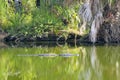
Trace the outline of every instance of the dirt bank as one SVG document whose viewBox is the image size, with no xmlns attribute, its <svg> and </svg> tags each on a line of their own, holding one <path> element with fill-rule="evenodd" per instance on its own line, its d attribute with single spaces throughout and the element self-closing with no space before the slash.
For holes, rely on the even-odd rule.
<svg viewBox="0 0 120 80">
<path fill-rule="evenodd" d="M 6 36 L 7 38 L 7 32 L 6 34 L 2 28 L 0 28 L 0 42 L 5 40 L 4 39 Z"/>
</svg>

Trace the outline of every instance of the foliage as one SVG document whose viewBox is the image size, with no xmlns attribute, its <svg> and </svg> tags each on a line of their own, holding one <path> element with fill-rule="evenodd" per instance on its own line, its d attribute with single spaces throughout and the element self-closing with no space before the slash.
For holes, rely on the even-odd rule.
<svg viewBox="0 0 120 80">
<path fill-rule="evenodd" d="M 1 26 L 6 23 L 7 23 L 6 14 L 7 7 L 6 6 L 6 2 L 4 0 L 0 0 L 0 24 Z"/>
<path fill-rule="evenodd" d="M 41 1 L 40 7 L 38 8 L 36 7 L 35 0 L 34 1 L 28 0 L 24 0 L 20 3 L 22 4 L 19 8 L 19 10 L 16 10 L 15 5 L 15 4 L 13 1 L 11 4 L 3 0 L 0 1 L 0 3 L 3 5 L 0 5 L 1 10 L 0 15 L 1 13 L 0 18 L 1 23 L 0 24 L 9 34 L 14 35 L 20 35 L 29 36 L 27 35 L 35 36 L 39 36 L 45 33 L 51 32 L 55 32 L 56 34 L 59 30 L 72 29 L 70 28 L 77 30 L 78 28 L 79 18 L 77 14 L 79 6 L 79 4 L 73 4 L 70 6 L 63 6 L 63 2 L 65 1 L 49 0 L 51 1 Z M 68 21 L 66 25 L 64 20 Z M 57 5 L 58 4 L 60 5 Z"/>
</svg>

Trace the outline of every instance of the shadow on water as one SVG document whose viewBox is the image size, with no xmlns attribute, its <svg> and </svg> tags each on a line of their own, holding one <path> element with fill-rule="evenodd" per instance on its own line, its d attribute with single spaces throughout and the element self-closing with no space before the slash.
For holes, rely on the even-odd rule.
<svg viewBox="0 0 120 80">
<path fill-rule="evenodd" d="M 10 47 L 40 47 L 38 46 L 46 47 L 44 46 L 50 47 L 61 46 L 67 44 L 63 42 L 59 43 L 54 42 L 50 41 L 52 42 L 47 41 L 49 42 L 21 42 L 17 43 L 13 42 L 6 42 L 4 43 Z"/>
<path fill-rule="evenodd" d="M 29 47 L 25 46 L 26 47 L 22 47 L 22 45 L 25 43 L 21 43 L 21 46 L 16 46 L 12 44 L 10 47 L 4 48 L 0 48 L 0 80 L 119 80 L 120 78 L 120 53 L 119 55 L 120 50 L 120 46 L 115 45 L 109 46 L 111 45 L 95 46 L 73 46 L 65 44 L 55 45 L 51 44 L 48 46 L 39 44 L 35 43 L 27 43 L 29 46 L 29 44 L 34 46 Z M 52 52 L 53 53 L 56 55 L 61 55 L 59 56 L 51 57 L 49 56 Z M 45 55 L 43 54 L 47 55 L 47 57 L 39 56 L 32 56 L 35 55 Z M 63 57 L 69 54 L 71 56 L 67 57 Z M 72 55 L 77 55 L 75 54 L 79 54 L 79 56 L 74 56 Z M 32 55 L 30 56 L 24 56 L 26 55 Z M 19 55 L 24 55 L 22 56 L 17 56 Z M 37 44 L 37 46 L 34 45 Z"/>
<path fill-rule="evenodd" d="M 6 43 L 1 42 L 0 45 L 1 47 L 2 45 L 3 44 L 9 47 L 41 47 L 39 46 L 43 47 L 47 46 L 48 47 L 52 47 L 61 46 L 59 47 L 67 45 L 72 47 L 76 47 L 79 46 L 77 47 L 82 46 L 87 46 L 100 45 L 105 45 L 103 44 L 98 44 L 84 43 L 77 43 L 77 44 L 74 42 L 68 42 L 70 43 L 62 42 L 57 43 L 59 42 L 51 42 L 53 41 L 49 42 L 50 41 L 46 42 L 21 42 L 17 43 L 13 42 L 4 42 Z"/>
</svg>

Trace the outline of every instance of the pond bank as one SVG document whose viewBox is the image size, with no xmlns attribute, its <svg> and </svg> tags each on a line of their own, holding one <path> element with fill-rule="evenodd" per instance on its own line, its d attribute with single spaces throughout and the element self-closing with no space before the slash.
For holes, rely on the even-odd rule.
<svg viewBox="0 0 120 80">
<path fill-rule="evenodd" d="M 9 35 L 8 34 L 4 32 L 4 30 L 0 28 L 0 42 L 5 40 L 3 39 L 5 38 Z"/>
<path fill-rule="evenodd" d="M 11 42 L 18 44 L 21 42 L 33 42 L 48 43 L 61 43 L 76 44 L 85 44 L 89 45 L 90 43 L 90 45 L 94 43 L 91 42 L 90 39 L 89 34 L 87 34 L 83 36 L 81 36 L 75 33 L 67 33 L 67 36 L 64 36 L 63 33 L 65 32 L 63 32 L 60 34 L 52 33 L 48 33 L 46 36 L 45 34 L 41 36 L 36 36 L 34 37 L 30 35 L 26 36 L 22 35 L 17 34 L 19 35 L 9 35 L 2 30 L 0 30 L 0 41 L 2 41 L 6 43 L 10 43 Z M 109 21 L 111 22 L 104 22 L 102 26 L 101 26 L 97 35 L 97 41 L 93 44 L 106 44 L 106 43 L 109 44 L 113 43 L 118 44 L 120 43 L 120 25 L 118 21 L 113 21 L 115 22 L 111 21 L 113 22 Z"/>
<path fill-rule="evenodd" d="M 14 36 L 8 36 L 4 38 L 4 43 L 11 46 L 15 46 L 20 47 L 20 46 L 24 47 L 24 46 L 28 47 L 39 46 L 46 46 L 46 45 L 50 47 L 57 46 L 65 45 L 66 43 L 71 46 L 76 46 L 85 45 L 89 46 L 90 45 L 102 45 L 106 44 L 106 42 L 104 41 L 100 41 L 100 40 L 93 44 L 90 40 L 88 35 L 85 35 L 84 37 L 77 35 L 77 36 L 73 34 L 69 34 L 67 38 L 67 39 L 64 37 L 59 37 L 59 36 L 54 34 L 54 35 L 49 34 L 48 36 L 36 37 L 32 38 L 34 37 L 24 37 L 22 36 L 18 38 Z M 115 43 L 110 42 L 112 43 L 107 43 L 108 44 L 118 44 L 114 42 Z"/>
<path fill-rule="evenodd" d="M 69 37 L 66 41 L 64 37 L 63 37 L 57 41 L 57 38 L 59 38 L 55 36 L 53 37 L 54 36 L 50 37 L 52 36 L 46 37 L 37 37 L 33 39 L 34 38 L 30 39 L 32 38 L 26 38 L 21 41 L 14 41 L 18 39 L 17 38 L 8 36 L 4 38 L 5 39 L 1 41 L 4 43 L 1 43 L 5 45 L 0 46 L 1 47 L 37 47 L 41 46 L 42 47 L 47 47 L 45 46 L 51 47 L 60 46 L 61 47 L 65 45 L 68 45 L 72 47 L 79 46 L 92 46 L 93 45 L 97 46 L 100 45 L 98 46 L 109 45 L 114 45 L 112 46 L 116 45 L 120 45 L 119 44 L 114 42 L 115 43 L 110 42 L 112 43 L 106 43 L 102 41 L 98 41 L 95 43 L 94 44 L 91 42 L 90 41 L 88 38 L 90 38 L 88 36 L 84 37 L 84 38 L 80 36 L 79 35 L 75 41 L 75 36 L 71 34 L 71 38 L 69 34 Z M 11 41 L 6 41 L 9 39 L 11 39 Z"/>
</svg>

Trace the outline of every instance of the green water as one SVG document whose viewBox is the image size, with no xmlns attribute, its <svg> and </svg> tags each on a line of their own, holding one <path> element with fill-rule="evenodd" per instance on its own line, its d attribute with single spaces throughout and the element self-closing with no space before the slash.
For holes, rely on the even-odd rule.
<svg viewBox="0 0 120 80">
<path fill-rule="evenodd" d="M 84 46 L 72 47 L 65 45 L 66 46 L 44 47 L 40 47 L 42 46 L 30 48 L 8 48 L 10 47 L 4 48 L 0 48 L 0 80 L 120 80 L 120 46 Z M 63 54 L 67 53 L 74 54 L 79 54 L 79 56 L 66 56 L 68 57 L 60 56 L 33 56 L 36 54 L 50 54 L 48 53 Z M 30 55 L 32 56 L 25 56 L 25 54 Z M 18 56 L 21 55 L 23 56 Z"/>
</svg>

